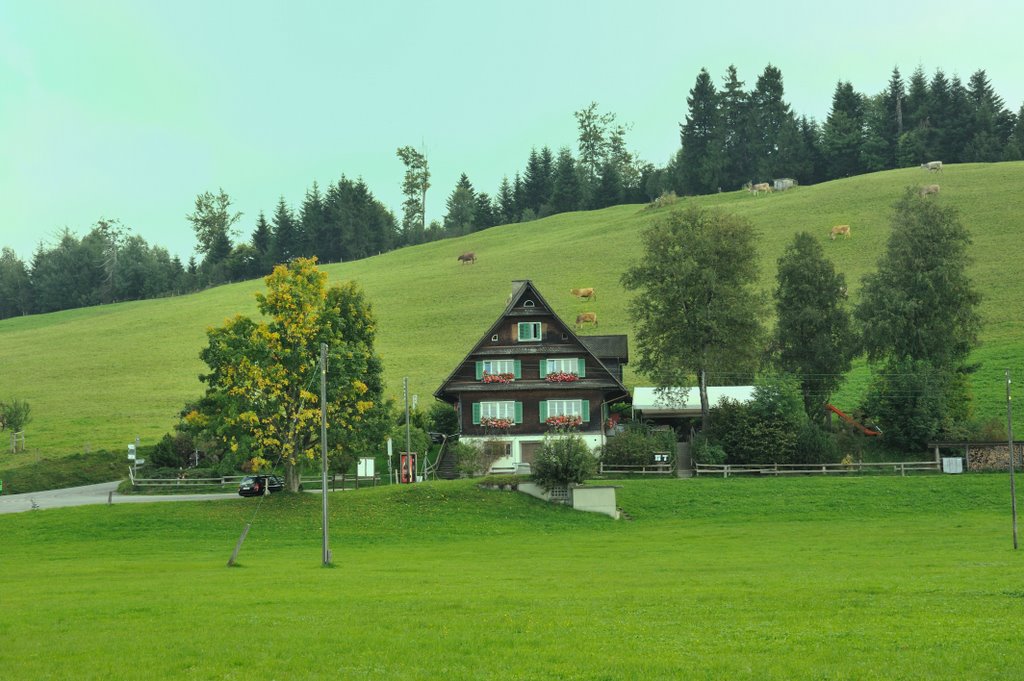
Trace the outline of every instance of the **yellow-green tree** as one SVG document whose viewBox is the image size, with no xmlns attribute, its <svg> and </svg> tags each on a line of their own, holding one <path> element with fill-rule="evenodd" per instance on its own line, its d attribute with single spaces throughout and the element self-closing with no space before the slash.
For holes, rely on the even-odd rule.
<svg viewBox="0 0 1024 681">
<path fill-rule="evenodd" d="M 283 461 L 288 489 L 298 491 L 300 463 L 320 456 L 320 383 L 319 360 L 321 343 L 328 345 L 326 413 L 329 453 L 349 457 L 357 453 L 352 450 L 373 440 L 373 432 L 381 421 L 382 366 L 373 349 L 376 321 L 362 291 L 352 281 L 327 288 L 327 275 L 316 267 L 316 259 L 298 258 L 277 267 L 265 278 L 267 293 L 256 294 L 261 322 L 239 315 L 208 331 L 209 344 L 200 355 L 212 371 L 201 377 L 207 384 L 207 393 L 192 421 L 202 423 L 203 430 L 255 470 Z"/>
</svg>

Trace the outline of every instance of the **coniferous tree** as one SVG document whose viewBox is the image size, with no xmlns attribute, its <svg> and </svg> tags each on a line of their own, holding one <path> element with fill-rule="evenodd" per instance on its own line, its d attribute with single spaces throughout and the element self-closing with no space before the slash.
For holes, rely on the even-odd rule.
<svg viewBox="0 0 1024 681">
<path fill-rule="evenodd" d="M 1003 159 L 1009 161 L 1024 160 L 1024 103 L 1015 117 L 1015 123 L 1007 142 L 1004 152 Z"/>
<path fill-rule="evenodd" d="M 928 82 L 923 67 L 919 64 L 912 74 L 907 89 L 905 103 L 903 109 L 903 132 L 909 132 L 920 127 L 928 125 Z"/>
<path fill-rule="evenodd" d="M 949 119 L 952 111 L 950 82 L 941 69 L 936 70 L 929 84 L 928 106 L 927 107 L 929 124 L 928 133 L 926 137 L 929 158 L 951 162 L 959 157 L 956 148 L 956 138 L 960 135 L 960 131 L 951 128 L 955 123 Z"/>
<path fill-rule="evenodd" d="M 756 178 L 761 181 L 777 177 L 793 176 L 795 163 L 794 153 L 799 135 L 797 123 L 788 103 L 784 102 L 784 91 L 782 73 L 778 68 L 769 64 L 758 79 L 751 97 L 755 136 L 751 146 L 757 160 L 756 171 Z"/>
<path fill-rule="evenodd" d="M 829 179 L 853 176 L 864 172 L 862 157 L 864 142 L 864 97 L 853 90 L 852 83 L 840 81 L 835 88 L 831 109 L 822 130 L 822 147 L 827 160 L 827 171 Z"/>
<path fill-rule="evenodd" d="M 444 219 L 444 231 L 449 236 L 459 236 L 467 234 L 474 230 L 476 199 L 474 190 L 467 176 L 464 172 L 446 203 L 447 212 Z"/>
<path fill-rule="evenodd" d="M 514 200 L 514 208 L 513 217 L 516 222 L 529 220 L 523 216 L 526 209 L 525 187 L 524 183 L 518 171 L 514 177 L 512 185 L 512 192 Z M 535 215 L 528 219 L 534 219 Z"/>
<path fill-rule="evenodd" d="M 497 201 L 497 224 L 510 224 L 516 221 L 515 200 L 514 188 L 508 177 L 504 176 L 498 190 Z"/>
<path fill-rule="evenodd" d="M 473 231 L 478 231 L 492 227 L 496 225 L 496 219 L 495 208 L 490 196 L 485 192 L 478 192 L 475 196 L 474 222 Z"/>
<path fill-rule="evenodd" d="M 273 234 L 270 226 L 266 219 L 264 212 L 261 210 L 258 215 L 256 225 L 252 234 L 250 242 L 259 259 L 261 271 L 267 271 L 269 266 L 272 265 L 272 252 Z"/>
<path fill-rule="evenodd" d="M 273 260 L 277 263 L 283 263 L 299 254 L 298 235 L 298 229 L 294 215 L 290 207 L 286 203 L 282 195 L 279 199 L 272 221 L 273 227 Z"/>
<path fill-rule="evenodd" d="M 328 259 L 321 251 L 325 242 L 326 232 L 323 198 L 316 181 L 314 181 L 312 187 L 306 191 L 302 206 L 300 207 L 298 224 L 299 234 L 297 239 L 299 251 L 297 254 L 306 257 L 318 256 L 322 262 L 329 262 L 335 259 Z"/>
<path fill-rule="evenodd" d="M 616 164 L 610 160 L 602 167 L 598 185 L 593 198 L 593 208 L 604 208 L 622 203 L 624 194 L 621 175 Z"/>
<path fill-rule="evenodd" d="M 553 213 L 561 213 L 574 211 L 579 209 L 581 202 L 581 185 L 575 161 L 569 148 L 562 147 L 555 162 L 553 186 L 551 201 L 551 209 Z"/>
<path fill-rule="evenodd" d="M 19 259 L 14 251 L 8 247 L 4 247 L 0 253 L 0 319 L 29 314 L 32 310 L 31 291 L 31 282 L 28 270 L 24 262 Z"/>
<path fill-rule="evenodd" d="M 862 155 L 864 168 L 869 172 L 895 168 L 898 164 L 897 160 L 898 140 L 903 131 L 903 107 L 906 96 L 904 84 L 898 68 L 894 67 L 886 90 L 876 96 L 865 101 L 865 141 Z"/>
<path fill-rule="evenodd" d="M 723 142 L 719 114 L 719 97 L 712 80 L 706 69 L 702 68 L 687 98 L 688 112 L 680 128 L 682 151 L 682 188 L 686 194 L 705 194 L 715 192 L 721 187 L 723 162 L 722 150 Z"/>
<path fill-rule="evenodd" d="M 750 96 L 743 90 L 744 82 L 738 79 L 736 67 L 731 64 L 727 69 L 723 87 L 720 92 L 720 119 L 722 150 L 722 186 L 730 190 L 735 189 L 752 180 L 754 166 L 750 147 L 752 138 Z"/>
<path fill-rule="evenodd" d="M 984 70 L 978 70 L 971 76 L 966 90 L 967 106 L 970 112 L 964 112 L 970 119 L 970 137 L 964 144 L 963 160 L 971 162 L 993 162 L 1001 160 L 1012 129 L 1012 114 L 1005 109 L 1004 102 L 994 91 Z"/>
</svg>

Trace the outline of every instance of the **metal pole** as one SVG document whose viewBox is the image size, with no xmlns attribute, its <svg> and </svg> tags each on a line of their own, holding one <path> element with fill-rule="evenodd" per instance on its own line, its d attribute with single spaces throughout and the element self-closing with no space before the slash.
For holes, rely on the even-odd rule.
<svg viewBox="0 0 1024 681">
<path fill-rule="evenodd" d="M 322 516 L 323 538 L 323 566 L 330 565 L 331 559 L 328 537 L 328 500 L 327 477 L 328 464 L 327 457 L 327 432 L 326 399 L 327 349 L 327 344 L 322 342 L 320 359 L 321 379 L 320 401 L 321 411 L 321 437 L 322 471 Z"/>
<path fill-rule="evenodd" d="M 1013 545 L 1015 551 L 1018 547 L 1017 511 L 1016 504 L 1015 481 L 1015 462 L 1014 441 L 1012 427 L 1012 400 L 1010 386 L 1012 385 L 1008 368 L 1006 374 L 1007 410 L 1009 457 L 1010 485 L 1011 497 L 1012 521 Z"/>
<path fill-rule="evenodd" d="M 408 377 L 404 377 L 403 382 L 404 388 L 405 410 L 406 432 L 406 459 L 408 463 L 410 474 L 410 483 L 416 483 L 415 476 L 416 468 L 412 459 L 411 444 L 411 430 L 409 404 Z"/>
</svg>

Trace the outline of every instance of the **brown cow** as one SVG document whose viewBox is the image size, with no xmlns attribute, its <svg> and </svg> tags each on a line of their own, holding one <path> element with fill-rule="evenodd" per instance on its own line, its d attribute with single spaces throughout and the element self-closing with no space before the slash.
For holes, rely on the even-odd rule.
<svg viewBox="0 0 1024 681">
<path fill-rule="evenodd" d="M 750 190 L 755 196 L 762 192 L 769 193 L 773 192 L 773 187 L 768 183 L 763 183 L 751 184 Z"/>
<path fill-rule="evenodd" d="M 457 260 L 461 263 L 476 263 L 476 257 L 474 252 L 467 252 L 458 256 Z"/>
<path fill-rule="evenodd" d="M 591 287 L 592 288 L 574 288 L 570 290 L 571 295 L 578 298 L 580 300 L 585 300 L 596 299 L 595 289 Z"/>
<path fill-rule="evenodd" d="M 940 190 L 940 186 L 937 184 L 932 184 L 919 187 L 919 196 L 926 196 L 932 194 L 938 194 Z"/>
<path fill-rule="evenodd" d="M 596 329 L 598 325 L 597 314 L 593 312 L 585 312 L 577 315 L 575 324 L 575 328 L 580 329 L 585 325 L 583 324 L 592 323 Z"/>
<path fill-rule="evenodd" d="M 850 225 L 839 225 L 831 228 L 830 233 L 830 239 L 834 241 L 838 235 L 844 235 L 845 238 L 850 238 Z"/>
</svg>

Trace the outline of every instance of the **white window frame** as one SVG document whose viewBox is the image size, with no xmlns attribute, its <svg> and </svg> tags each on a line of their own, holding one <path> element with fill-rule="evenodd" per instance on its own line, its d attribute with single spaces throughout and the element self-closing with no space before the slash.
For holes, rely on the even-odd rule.
<svg viewBox="0 0 1024 681">
<path fill-rule="evenodd" d="M 480 419 L 489 418 L 494 418 L 507 419 L 515 423 L 515 401 L 493 401 L 489 402 L 480 402 Z"/>
<path fill-rule="evenodd" d="M 583 418 L 582 407 L 582 400 L 577 399 L 559 400 L 549 399 L 547 402 L 547 418 L 562 416 L 573 416 Z"/>
<path fill-rule="evenodd" d="M 517 322 L 517 337 L 518 341 L 522 341 L 537 342 L 543 340 L 543 330 L 540 322 Z M 527 337 L 523 335 L 523 325 L 530 325 L 529 327 L 534 333 Z"/>
<path fill-rule="evenodd" d="M 503 359 L 499 360 L 482 360 L 482 372 L 492 375 L 507 373 L 510 374 L 515 374 L 515 359 Z"/>
<path fill-rule="evenodd" d="M 545 376 L 555 373 L 579 374 L 579 359 L 574 357 L 572 358 L 567 358 L 547 359 Z"/>
</svg>

